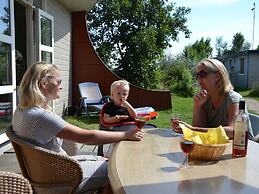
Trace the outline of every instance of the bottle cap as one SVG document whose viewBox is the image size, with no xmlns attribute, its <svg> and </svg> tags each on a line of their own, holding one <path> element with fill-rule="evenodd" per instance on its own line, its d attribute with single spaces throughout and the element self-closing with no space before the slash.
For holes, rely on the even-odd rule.
<svg viewBox="0 0 259 194">
<path fill-rule="evenodd" d="M 245 100 L 243 99 L 242 98 L 239 102 L 239 109 L 244 110 L 245 110 Z"/>
</svg>

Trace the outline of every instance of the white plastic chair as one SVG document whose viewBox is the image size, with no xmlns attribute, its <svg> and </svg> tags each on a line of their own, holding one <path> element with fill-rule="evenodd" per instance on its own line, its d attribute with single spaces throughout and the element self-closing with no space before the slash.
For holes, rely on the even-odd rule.
<svg viewBox="0 0 259 194">
<path fill-rule="evenodd" d="M 84 111 L 89 117 L 89 113 L 92 109 L 95 112 L 99 113 L 101 110 L 104 103 L 109 101 L 109 97 L 107 96 L 102 96 L 98 83 L 90 82 L 84 82 L 79 84 L 78 83 L 79 91 L 81 96 L 80 101 L 80 107 L 81 111 Z"/>
</svg>

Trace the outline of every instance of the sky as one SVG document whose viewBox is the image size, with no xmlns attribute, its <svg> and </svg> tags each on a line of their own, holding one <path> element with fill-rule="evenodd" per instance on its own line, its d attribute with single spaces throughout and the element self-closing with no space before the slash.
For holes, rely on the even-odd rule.
<svg viewBox="0 0 259 194">
<path fill-rule="evenodd" d="M 186 39 L 182 33 L 179 34 L 179 42 L 171 42 L 172 47 L 166 50 L 168 54 L 175 55 L 179 53 L 183 50 L 185 46 L 192 44 L 203 37 L 204 39 L 209 38 L 211 39 L 211 45 L 213 48 L 213 55 L 217 54 L 216 53 L 215 46 L 216 38 L 221 36 L 223 37 L 223 41 L 228 43 L 228 46 L 231 46 L 233 37 L 237 32 L 241 32 L 244 36 L 245 40 L 250 43 L 252 48 L 253 32 L 253 19 L 254 11 L 250 10 L 254 7 L 252 3 L 255 3 L 255 13 L 254 44 L 253 48 L 256 49 L 259 44 L 259 0 L 168 0 L 176 3 L 176 6 L 183 6 L 191 8 L 191 12 L 187 16 L 187 24 L 188 28 L 191 32 L 190 39 Z"/>
</svg>

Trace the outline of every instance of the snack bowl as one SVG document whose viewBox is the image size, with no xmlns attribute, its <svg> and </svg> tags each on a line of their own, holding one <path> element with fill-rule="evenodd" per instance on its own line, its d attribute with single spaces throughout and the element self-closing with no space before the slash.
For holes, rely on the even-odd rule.
<svg viewBox="0 0 259 194">
<path fill-rule="evenodd" d="M 223 144 L 197 144 L 195 143 L 193 151 L 189 154 L 189 157 L 193 159 L 202 160 L 210 161 L 211 160 L 216 161 L 214 160 L 219 160 L 222 156 L 226 149 L 229 144 L 230 146 L 230 144 L 229 140 L 227 143 Z"/>
</svg>

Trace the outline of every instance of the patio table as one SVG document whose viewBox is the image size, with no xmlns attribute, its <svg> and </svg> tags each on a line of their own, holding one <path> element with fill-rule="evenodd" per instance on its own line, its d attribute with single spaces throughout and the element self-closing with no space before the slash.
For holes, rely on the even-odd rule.
<svg viewBox="0 0 259 194">
<path fill-rule="evenodd" d="M 145 129 L 145 136 L 142 141 L 122 141 L 116 144 L 109 162 L 108 173 L 113 192 L 117 194 L 170 194 L 175 193 L 182 194 L 186 193 L 195 194 L 252 194 L 259 193 L 259 144 L 251 141 L 248 142 L 248 152 L 247 157 L 232 159 L 232 145 L 229 145 L 222 157 L 219 161 L 205 161 L 189 160 L 193 168 L 187 169 L 179 169 L 178 166 L 184 161 L 184 155 L 181 151 L 178 138 L 172 136 L 171 129 L 151 128 Z"/>
</svg>

